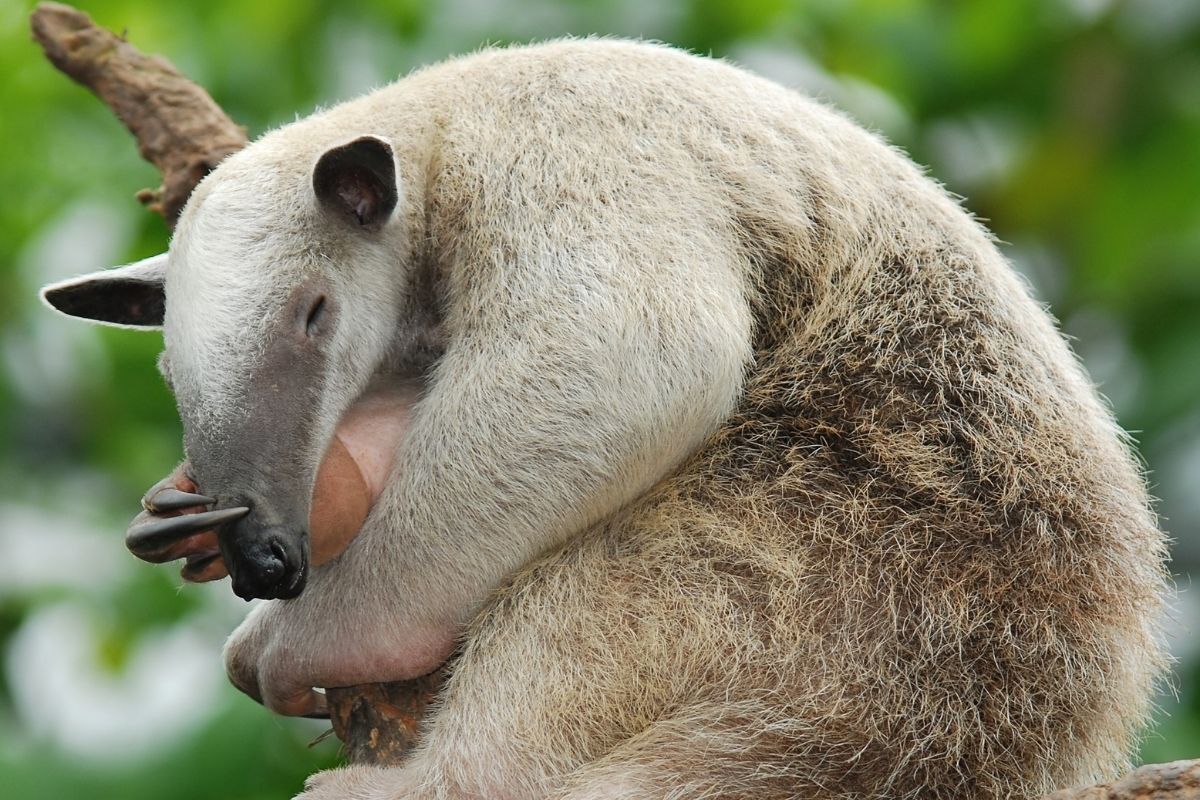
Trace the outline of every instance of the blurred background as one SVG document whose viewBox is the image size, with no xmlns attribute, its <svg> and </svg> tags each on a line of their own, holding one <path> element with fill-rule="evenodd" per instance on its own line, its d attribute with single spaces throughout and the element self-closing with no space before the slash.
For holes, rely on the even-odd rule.
<svg viewBox="0 0 1200 800">
<path fill-rule="evenodd" d="M 1200 35 L 1200 4 L 1193 0 L 793 0 L 373 0 L 348 4 L 307 0 L 207 0 L 203 3 L 97 0 L 82 7 L 148 52 L 166 54 L 254 135 L 403 75 L 414 67 L 488 44 L 592 33 L 651 38 L 733 60 L 778 81 L 826 99 L 907 150 L 993 227 L 1009 257 L 1053 311 L 1141 450 L 1173 547 L 1179 592 L 1169 636 L 1178 661 L 1174 689 L 1163 692 L 1157 728 L 1142 747 L 1148 762 L 1200 756 L 1200 700 L 1193 679 L 1200 668 L 1200 613 L 1189 575 L 1200 566 Z M 35 290 L 45 282 L 161 252 L 168 241 L 163 224 L 132 200 L 137 189 L 158 184 L 158 175 L 138 158 L 132 139 L 99 102 L 52 69 L 29 38 L 26 0 L 0 0 L 0 497 L 0 794 L 10 798 L 283 798 L 298 790 L 305 775 L 338 759 L 335 739 L 309 746 L 327 726 L 273 717 L 226 685 L 219 657 L 221 641 L 246 610 L 224 583 L 184 587 L 174 570 L 137 563 L 123 548 L 123 532 L 142 492 L 179 459 L 180 432 L 171 401 L 153 366 L 161 337 L 76 324 L 40 307 Z"/>
</svg>

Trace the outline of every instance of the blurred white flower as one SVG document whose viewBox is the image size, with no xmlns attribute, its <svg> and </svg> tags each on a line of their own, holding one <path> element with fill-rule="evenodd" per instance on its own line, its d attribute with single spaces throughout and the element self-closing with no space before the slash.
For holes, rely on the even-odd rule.
<svg viewBox="0 0 1200 800">
<path fill-rule="evenodd" d="M 18 718 L 34 737 L 48 739 L 69 754 L 109 764 L 142 760 L 151 752 L 168 747 L 207 722 L 217 706 L 225 676 L 220 664 L 220 638 L 199 628 L 180 625 L 138 641 L 120 673 L 99 664 L 100 645 L 93 622 L 83 604 L 65 603 L 36 610 L 16 633 L 9 649 L 6 667 Z"/>
<path fill-rule="evenodd" d="M 81 323 L 69 323 L 36 306 L 36 291 L 40 286 L 68 277 L 116 265 L 127 248 L 134 232 L 131 215 L 86 199 L 70 205 L 58 216 L 44 225 L 18 255 L 19 269 L 29 296 L 29 314 L 17 324 L 9 325 L 1 342 L 4 376 L 28 405 L 37 406 L 59 403 L 75 394 L 88 379 L 103 373 L 107 366 L 94 327 Z"/>
<path fill-rule="evenodd" d="M 913 128 L 913 119 L 898 101 L 878 86 L 851 76 L 840 76 L 829 73 L 819 64 L 796 50 L 794 44 L 759 42 L 743 42 L 733 47 L 730 53 L 731 60 L 767 78 L 827 102 L 848 113 L 861 124 L 884 133 L 890 138 L 902 140 L 910 136 Z"/>
<path fill-rule="evenodd" d="M 1001 249 L 1010 260 L 1013 266 L 1032 287 L 1033 295 L 1037 301 L 1050 304 L 1052 312 L 1054 306 L 1063 300 L 1068 271 L 1059 252 L 1047 244 L 1035 238 L 1023 237 L 1001 244 Z"/>
<path fill-rule="evenodd" d="M 1091 23 L 1110 11 L 1114 3 L 1114 0 L 1063 0 L 1062 5 L 1074 14 L 1082 21 Z"/>
<path fill-rule="evenodd" d="M 1134 0 L 1120 4 L 1117 20 L 1123 31 L 1127 31 L 1142 39 L 1160 45 L 1167 44 L 1187 36 L 1200 25 L 1200 4 L 1193 0 Z"/>
<path fill-rule="evenodd" d="M 119 531 L 107 533 L 82 518 L 15 504 L 0 504 L 0 598 L 25 594 L 49 587 L 61 587 L 85 590 L 98 590 L 113 586 L 131 570 L 135 563 L 122 545 Z"/>
<path fill-rule="evenodd" d="M 934 160 L 933 169 L 940 179 L 962 191 L 975 191 L 995 185 L 1010 175 L 1023 156 L 1029 141 L 1027 131 L 1009 114 L 999 111 L 973 113 L 959 118 L 948 118 L 930 123 L 925 134 L 927 146 Z"/>
</svg>

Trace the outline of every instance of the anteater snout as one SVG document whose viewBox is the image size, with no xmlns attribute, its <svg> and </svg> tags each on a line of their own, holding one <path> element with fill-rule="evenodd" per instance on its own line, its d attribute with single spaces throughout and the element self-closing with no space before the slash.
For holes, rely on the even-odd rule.
<svg viewBox="0 0 1200 800">
<path fill-rule="evenodd" d="M 286 599 L 298 596 L 305 587 L 308 572 L 307 531 L 282 528 L 258 528 L 251 515 L 233 527 L 228 536 L 222 536 L 221 549 L 230 573 L 234 593 L 244 599 Z"/>
</svg>

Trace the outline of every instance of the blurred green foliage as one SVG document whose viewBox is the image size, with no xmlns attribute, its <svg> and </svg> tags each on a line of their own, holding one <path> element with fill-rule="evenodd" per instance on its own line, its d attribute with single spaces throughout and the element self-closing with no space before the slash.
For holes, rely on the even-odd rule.
<svg viewBox="0 0 1200 800">
<path fill-rule="evenodd" d="M 1172 644 L 1179 657 L 1178 698 L 1165 693 L 1159 732 L 1144 748 L 1150 761 L 1200 755 L 1200 696 L 1192 690 L 1197 648 L 1187 576 L 1200 559 L 1200 502 L 1193 487 L 1200 475 L 1200 7 L 1194 0 L 741 0 L 576 0 L 373 0 L 352 4 L 303 0 L 208 0 L 204 3 L 95 0 L 86 10 L 145 50 L 168 55 L 253 134 L 402 75 L 413 67 L 487 44 L 593 33 L 651 38 L 732 59 L 833 102 L 906 149 L 989 223 L 1042 299 L 1050 304 L 1124 424 L 1139 440 L 1172 535 L 1182 590 Z M 149 255 L 166 247 L 165 227 L 133 202 L 134 191 L 158 181 L 108 110 L 48 66 L 28 37 L 29 2 L 0 1 L 0 476 L 0 650 L 0 793 L 7 797 L 281 798 L 298 789 L 304 775 L 337 759 L 333 744 L 305 748 L 321 727 L 273 718 L 228 688 L 209 694 L 194 720 L 147 743 L 125 745 L 111 708 L 94 721 L 107 750 L 71 743 L 71 714 L 26 694 L 71 660 L 30 644 L 62 608 L 83 616 L 95 637 L 81 650 L 90 670 L 114 683 L 137 663 L 142 644 L 173 631 L 198 629 L 213 642 L 209 672 L 219 672 L 218 642 L 238 616 L 223 585 L 181 588 L 172 571 L 128 563 L 119 539 L 140 493 L 179 458 L 179 424 L 152 362 L 161 344 L 158 335 L 92 329 L 52 316 L 36 303 L 36 288 L 45 281 Z M 118 565 L 99 569 L 107 551 L 118 552 Z"/>
</svg>

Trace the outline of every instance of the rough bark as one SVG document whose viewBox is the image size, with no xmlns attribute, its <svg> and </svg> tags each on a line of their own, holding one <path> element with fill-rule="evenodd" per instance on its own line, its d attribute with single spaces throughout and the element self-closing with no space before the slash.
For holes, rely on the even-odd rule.
<svg viewBox="0 0 1200 800">
<path fill-rule="evenodd" d="M 87 15 L 71 7 L 55 3 L 41 3 L 31 16 L 33 34 L 55 66 L 99 96 L 136 137 L 141 154 L 163 173 L 163 188 L 139 192 L 139 199 L 172 225 L 195 185 L 226 156 L 247 145 L 245 130 L 232 121 L 203 89 L 187 79 L 164 58 L 144 55 L 122 38 L 95 25 Z M 354 763 L 397 764 L 415 740 L 423 714 L 439 690 L 447 674 L 442 670 L 415 681 L 329 689 L 327 695 L 333 728 Z M 1055 792 L 1044 800 L 1200 800 L 1200 760 L 1142 766 L 1114 783 Z"/>
<path fill-rule="evenodd" d="M 165 58 L 144 54 L 116 34 L 96 25 L 88 15 L 65 4 L 40 3 L 31 14 L 31 31 L 52 64 L 97 95 L 136 138 L 141 155 L 161 172 L 164 184 L 158 189 L 138 192 L 138 199 L 172 228 L 190 193 L 204 176 L 224 158 L 249 143 L 244 129 L 227 116 L 203 88 L 186 78 Z M 329 689 L 327 699 L 334 731 L 343 742 L 351 760 L 357 763 L 397 764 L 416 737 L 421 716 L 443 681 L 442 671 L 414 681 Z"/>
<path fill-rule="evenodd" d="M 1060 790 L 1048 796 L 1044 800 L 1193 800 L 1200 797 L 1200 760 L 1182 760 L 1169 763 L 1146 765 L 1109 784 L 1075 789 Z"/>
<path fill-rule="evenodd" d="M 429 704 L 435 697 L 447 674 L 445 668 L 413 681 L 327 689 L 326 693 L 334 732 L 343 741 L 349 760 L 354 763 L 385 765 L 398 764 L 416 739 L 421 720 Z"/>
<path fill-rule="evenodd" d="M 166 59 L 141 53 L 121 37 L 94 24 L 88 15 L 71 7 L 55 3 L 41 3 L 31 15 L 32 33 L 51 62 L 60 70 L 95 93 L 134 135 L 142 157 L 157 167 L 163 177 L 163 184 L 158 190 L 142 190 L 137 198 L 152 210 L 161 213 L 171 228 L 195 185 L 224 158 L 249 143 L 244 129 L 229 118 L 204 89 L 186 78 Z"/>
</svg>

